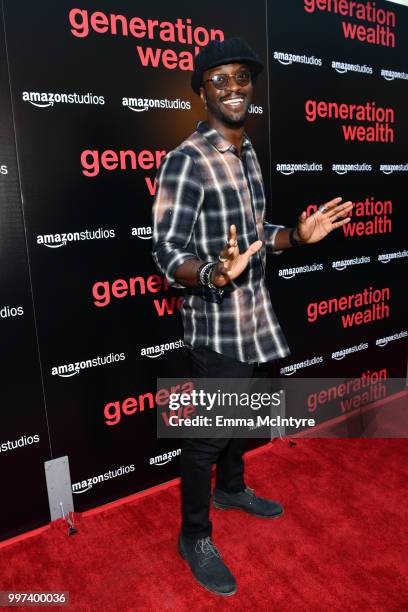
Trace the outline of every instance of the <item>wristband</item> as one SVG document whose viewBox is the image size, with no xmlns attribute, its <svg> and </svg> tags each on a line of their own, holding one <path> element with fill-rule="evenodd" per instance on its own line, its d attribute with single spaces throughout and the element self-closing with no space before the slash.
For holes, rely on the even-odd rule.
<svg viewBox="0 0 408 612">
<path fill-rule="evenodd" d="M 292 247 L 296 247 L 300 246 L 304 244 L 303 242 L 296 239 L 294 235 L 295 231 L 296 231 L 296 227 L 295 227 L 291 229 L 289 233 L 289 241 Z"/>
<path fill-rule="evenodd" d="M 206 262 L 200 266 L 197 271 L 197 279 L 198 283 L 202 286 L 206 286 L 208 281 L 208 273 L 213 264 L 213 262 Z"/>
<path fill-rule="evenodd" d="M 208 272 L 207 280 L 206 284 L 209 288 L 214 289 L 218 291 L 222 291 L 212 283 L 212 275 L 214 271 L 217 264 L 218 263 L 213 263 Z"/>
<path fill-rule="evenodd" d="M 219 300 L 222 296 L 224 292 L 224 288 L 220 288 L 215 286 L 212 282 L 212 275 L 217 265 L 217 263 L 213 263 L 213 264 L 209 270 L 208 274 L 207 287 L 208 287 L 216 294 Z"/>
<path fill-rule="evenodd" d="M 212 274 L 217 264 L 216 262 L 206 262 L 199 267 L 197 271 L 197 279 L 199 283 L 202 287 L 206 287 L 217 293 L 219 297 L 221 297 L 225 289 L 216 287 L 212 282 Z"/>
</svg>

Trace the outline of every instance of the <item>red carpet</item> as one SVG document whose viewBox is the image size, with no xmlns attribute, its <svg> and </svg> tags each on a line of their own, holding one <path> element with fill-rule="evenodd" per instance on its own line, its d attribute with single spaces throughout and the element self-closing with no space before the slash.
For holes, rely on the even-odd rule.
<svg viewBox="0 0 408 612">
<path fill-rule="evenodd" d="M 293 447 L 280 441 L 268 446 L 267 450 L 247 457 L 247 483 L 260 493 L 274 497 L 285 505 L 285 516 L 271 521 L 253 518 L 237 511 L 213 511 L 214 538 L 238 581 L 238 594 L 225 600 L 206 592 L 192 580 L 189 569 L 175 551 L 179 520 L 179 487 L 175 486 L 131 502 L 92 515 L 75 517 L 79 533 L 69 538 L 61 520 L 42 533 L 0 549 L 0 590 L 64 590 L 70 592 L 70 610 L 170 611 L 230 609 L 234 610 L 319 611 L 408 611 L 407 542 L 408 511 L 407 506 L 408 456 L 406 440 L 301 440 Z"/>
</svg>

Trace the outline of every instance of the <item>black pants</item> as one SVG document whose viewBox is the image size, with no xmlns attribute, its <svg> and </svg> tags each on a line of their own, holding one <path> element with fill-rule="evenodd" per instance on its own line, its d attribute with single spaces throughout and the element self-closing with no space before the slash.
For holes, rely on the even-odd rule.
<svg viewBox="0 0 408 612">
<path fill-rule="evenodd" d="M 245 488 L 243 454 L 245 450 L 246 439 L 200 439 L 184 439 L 181 455 L 182 522 L 182 530 L 185 537 L 197 539 L 211 535 L 212 527 L 209 517 L 209 511 L 211 492 L 211 472 L 213 463 L 217 463 L 216 480 L 216 487 L 227 492 L 239 492 Z M 201 377 L 214 378 L 251 378 L 254 372 L 254 364 L 247 364 L 217 353 L 205 347 L 201 347 L 189 351 L 191 362 L 191 376 L 197 378 Z"/>
</svg>

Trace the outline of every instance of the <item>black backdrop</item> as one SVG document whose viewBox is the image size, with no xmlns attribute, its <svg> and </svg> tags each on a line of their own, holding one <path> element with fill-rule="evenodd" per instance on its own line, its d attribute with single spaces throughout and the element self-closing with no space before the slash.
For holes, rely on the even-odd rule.
<svg viewBox="0 0 408 612">
<path fill-rule="evenodd" d="M 278 366 L 282 375 L 317 377 L 354 376 L 386 368 L 390 377 L 406 377 L 406 351 L 403 230 L 406 224 L 407 120 L 407 8 L 387 1 L 375 3 L 394 24 L 382 44 L 345 37 L 343 22 L 363 28 L 376 26 L 369 20 L 321 9 L 312 2 L 209 2 L 197 6 L 185 1 L 142 3 L 136 5 L 126 0 L 72 3 L 41 0 L 34 5 L 20 0 L 4 0 L 0 33 L 0 255 L 0 308 L 3 414 L 0 441 L 0 463 L 3 497 L 0 513 L 1 540 L 49 521 L 43 461 L 68 454 L 76 509 L 81 511 L 176 477 L 179 443 L 156 439 L 155 407 L 132 412 L 132 398 L 155 393 L 157 377 L 183 376 L 182 330 L 178 313 L 180 292 L 169 289 L 154 267 L 150 254 L 151 208 L 158 159 L 188 135 L 202 116 L 201 103 L 189 87 L 192 52 L 210 37 L 244 36 L 268 65 L 258 84 L 247 129 L 260 159 L 269 203 L 268 220 L 292 226 L 298 214 L 338 195 L 355 202 L 390 201 L 385 232 L 369 233 L 375 215 L 352 216 L 367 233 L 347 237 L 342 230 L 321 244 L 270 258 L 268 272 L 272 300 L 293 353 Z M 342 125 L 369 126 L 369 121 L 324 117 L 324 101 L 347 105 L 371 103 L 394 110 L 393 142 L 346 141 Z M 312 323 L 310 304 L 363 291 L 369 287 L 389 290 L 388 315 L 373 322 L 343 327 L 341 316 L 357 309 L 320 316 Z M 313 413 L 319 423 L 336 415 L 336 409 Z M 370 257 L 366 263 L 340 263 L 334 270 L 332 262 Z M 310 108 L 320 103 L 320 116 L 311 122 Z M 365 344 L 342 358 L 332 353 Z M 359 164 L 359 169 L 343 170 L 346 164 Z M 307 406 L 296 406 L 296 413 L 307 413 Z"/>
</svg>

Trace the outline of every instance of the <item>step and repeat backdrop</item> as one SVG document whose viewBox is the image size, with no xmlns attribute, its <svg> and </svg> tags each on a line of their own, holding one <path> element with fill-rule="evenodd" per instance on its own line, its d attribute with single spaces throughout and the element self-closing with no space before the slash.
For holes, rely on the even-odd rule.
<svg viewBox="0 0 408 612">
<path fill-rule="evenodd" d="M 133 3 L 127 0 L 89 2 L 3 0 L 0 33 L 0 314 L 3 409 L 0 436 L 0 474 L 3 503 L 0 508 L 0 540 L 49 522 L 44 461 L 68 455 L 76 511 L 82 511 L 177 477 L 181 441 L 156 439 L 157 378 L 184 376 L 187 368 L 179 310 L 183 300 L 181 291 L 171 288 L 154 266 L 151 254 L 151 207 L 156 188 L 155 175 L 163 157 L 193 131 L 204 116 L 201 101 L 189 88 L 194 56 L 208 41 L 238 35 L 247 39 L 268 67 L 258 80 L 247 128 L 260 160 L 268 199 L 268 220 L 292 227 L 303 209 L 312 214 L 320 204 L 339 195 L 356 203 L 349 224 L 317 245 L 269 258 L 268 281 L 274 306 L 293 353 L 272 367 L 274 376 L 321 378 L 350 377 L 363 387 L 371 377 L 406 379 L 407 360 L 405 279 L 408 169 L 407 148 L 408 8 L 392 2 L 359 2 L 320 0 L 245 3 L 230 0 L 194 5 L 184 0 Z M 300 401 L 292 409 L 322 423 L 351 408 Z"/>
</svg>

